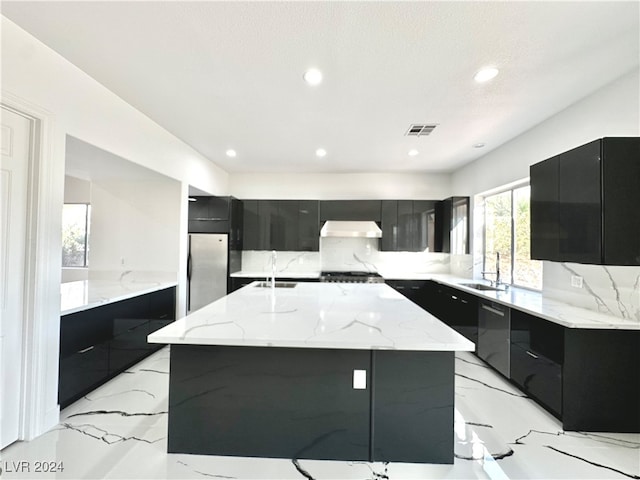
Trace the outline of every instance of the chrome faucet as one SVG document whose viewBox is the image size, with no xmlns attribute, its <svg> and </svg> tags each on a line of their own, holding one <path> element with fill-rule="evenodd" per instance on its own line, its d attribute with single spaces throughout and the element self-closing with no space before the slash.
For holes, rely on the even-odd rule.
<svg viewBox="0 0 640 480">
<path fill-rule="evenodd" d="M 277 254 L 276 250 L 272 250 L 271 261 L 271 271 L 272 269 L 271 276 L 271 289 L 275 289 L 276 266 L 277 258 Z"/>
<path fill-rule="evenodd" d="M 508 289 L 508 284 L 501 282 L 500 273 L 500 252 L 496 252 L 496 272 L 489 272 L 483 271 L 481 272 L 483 279 L 488 280 L 491 286 L 496 286 L 494 287 L 499 288 L 501 284 L 505 286 L 505 290 Z M 486 275 L 496 275 L 495 282 L 490 279 L 485 278 Z"/>
</svg>

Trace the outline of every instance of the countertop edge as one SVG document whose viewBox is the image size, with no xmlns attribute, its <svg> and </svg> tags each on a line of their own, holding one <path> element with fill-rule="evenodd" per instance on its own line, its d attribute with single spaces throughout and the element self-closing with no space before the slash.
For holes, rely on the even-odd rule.
<svg viewBox="0 0 640 480">
<path fill-rule="evenodd" d="M 158 285 L 155 285 L 138 290 L 132 291 L 113 297 L 107 298 L 103 300 L 92 302 L 75 307 L 70 308 L 65 310 L 61 310 L 60 316 L 63 316 L 88 310 L 98 307 L 114 303 L 150 293 L 178 286 L 178 281 L 172 281 L 170 282 L 159 282 Z"/>
</svg>

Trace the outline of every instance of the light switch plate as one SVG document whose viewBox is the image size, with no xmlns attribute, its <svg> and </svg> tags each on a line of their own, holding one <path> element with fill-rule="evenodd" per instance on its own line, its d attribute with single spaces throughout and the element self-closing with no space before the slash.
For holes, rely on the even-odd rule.
<svg viewBox="0 0 640 480">
<path fill-rule="evenodd" d="M 577 288 L 582 288 L 583 286 L 583 277 L 575 275 L 572 275 L 571 278 L 571 286 Z"/>
<path fill-rule="evenodd" d="M 367 370 L 353 370 L 353 389 L 366 389 L 367 377 Z"/>
</svg>

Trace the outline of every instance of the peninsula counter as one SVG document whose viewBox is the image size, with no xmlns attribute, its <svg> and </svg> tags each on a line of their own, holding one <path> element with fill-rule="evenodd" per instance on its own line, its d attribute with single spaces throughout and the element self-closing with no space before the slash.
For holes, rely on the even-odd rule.
<svg viewBox="0 0 640 480">
<path fill-rule="evenodd" d="M 474 351 L 474 344 L 385 284 L 295 283 L 273 289 L 255 282 L 159 330 L 148 337 L 149 342 L 171 344 L 168 452 L 179 453 L 297 458 L 434 463 L 453 463 L 454 371 L 454 351 Z"/>
</svg>

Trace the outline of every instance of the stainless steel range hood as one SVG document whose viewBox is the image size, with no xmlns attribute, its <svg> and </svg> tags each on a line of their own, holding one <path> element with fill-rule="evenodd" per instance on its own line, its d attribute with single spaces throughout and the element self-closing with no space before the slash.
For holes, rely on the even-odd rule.
<svg viewBox="0 0 640 480">
<path fill-rule="evenodd" d="M 382 231 L 374 221 L 326 221 L 321 230 L 320 235 L 322 237 L 342 237 L 365 238 L 382 238 Z"/>
</svg>

